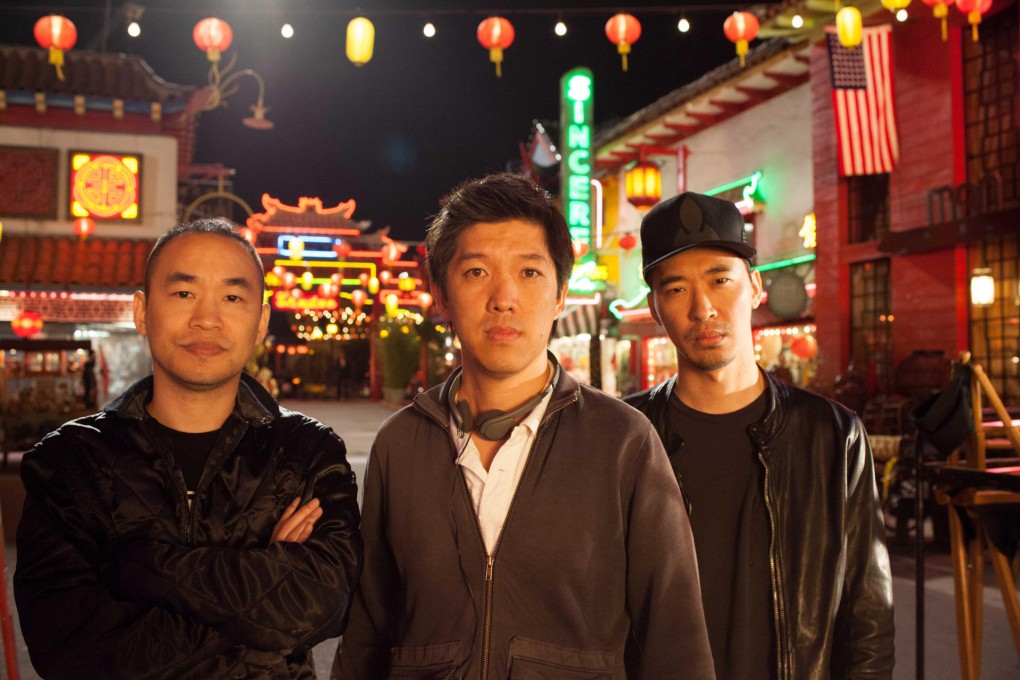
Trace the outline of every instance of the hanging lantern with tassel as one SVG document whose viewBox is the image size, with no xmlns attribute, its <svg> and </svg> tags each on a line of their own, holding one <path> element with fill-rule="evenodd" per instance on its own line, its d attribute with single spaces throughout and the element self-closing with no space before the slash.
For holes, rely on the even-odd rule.
<svg viewBox="0 0 1020 680">
<path fill-rule="evenodd" d="M 641 160 L 625 173 L 625 192 L 628 201 L 640 210 L 646 211 L 658 203 L 661 198 L 661 171 L 657 165 L 645 160 Z"/>
<path fill-rule="evenodd" d="M 478 25 L 477 38 L 480 44 L 490 52 L 490 61 L 495 64 L 497 77 L 501 77 L 501 65 L 503 58 L 503 50 L 512 45 L 515 35 L 513 26 L 508 20 L 502 17 L 494 16 L 484 20 Z"/>
<path fill-rule="evenodd" d="M 947 24 L 948 10 L 949 6 L 954 4 L 955 0 L 923 0 L 924 4 L 933 8 L 933 16 L 941 22 L 942 41 L 945 42 L 948 40 L 948 29 Z"/>
<path fill-rule="evenodd" d="M 205 52 L 208 60 L 215 65 L 220 61 L 221 53 L 225 51 L 230 47 L 233 38 L 232 29 L 228 23 L 218 18 L 212 17 L 199 21 L 195 26 L 193 32 L 193 39 L 197 47 Z"/>
<path fill-rule="evenodd" d="M 982 20 L 982 15 L 988 11 L 992 4 L 992 0 L 956 0 L 956 6 L 958 10 L 967 15 L 968 21 L 972 28 L 972 39 L 976 42 L 979 38 L 979 34 L 978 27 Z"/>
<path fill-rule="evenodd" d="M 619 13 L 610 18 L 605 27 L 606 36 L 617 48 L 622 60 L 622 70 L 626 72 L 628 68 L 628 55 L 630 51 L 630 46 L 640 38 L 641 32 L 641 23 L 631 14 Z"/>
<path fill-rule="evenodd" d="M 860 45 L 863 37 L 862 26 L 862 17 L 860 12 L 856 7 L 849 6 L 841 8 L 836 16 L 837 39 L 842 46 L 848 48 L 854 48 Z"/>
<path fill-rule="evenodd" d="M 359 67 L 369 62 L 373 56 L 375 29 L 371 21 L 363 17 L 356 17 L 348 23 L 346 38 L 346 54 L 348 58 L 354 65 Z"/>
<path fill-rule="evenodd" d="M 730 15 L 724 23 L 724 33 L 728 39 L 736 44 L 736 52 L 740 60 L 741 67 L 745 66 L 745 56 L 748 51 L 748 43 L 757 36 L 760 27 L 757 17 L 752 13 L 738 11 Z"/>
<path fill-rule="evenodd" d="M 63 55 L 64 51 L 69 50 L 77 43 L 77 31 L 75 25 L 68 18 L 58 15 L 48 15 L 39 19 L 34 26 L 34 36 L 38 44 L 44 49 L 49 49 L 49 63 L 55 66 L 58 78 L 62 81 L 65 79 L 62 69 L 64 62 Z"/>
</svg>

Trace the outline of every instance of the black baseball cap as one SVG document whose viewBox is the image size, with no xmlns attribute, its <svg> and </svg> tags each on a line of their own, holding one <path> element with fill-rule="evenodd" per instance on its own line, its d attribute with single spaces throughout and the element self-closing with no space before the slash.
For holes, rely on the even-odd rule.
<svg viewBox="0 0 1020 680">
<path fill-rule="evenodd" d="M 730 201 L 692 192 L 685 192 L 661 202 L 653 207 L 642 220 L 640 231 L 642 248 L 643 277 L 650 282 L 650 272 L 657 265 L 675 255 L 696 247 L 710 247 L 728 250 L 742 258 L 750 260 L 756 256 L 756 250 L 744 242 L 744 219 L 735 205 Z"/>
</svg>

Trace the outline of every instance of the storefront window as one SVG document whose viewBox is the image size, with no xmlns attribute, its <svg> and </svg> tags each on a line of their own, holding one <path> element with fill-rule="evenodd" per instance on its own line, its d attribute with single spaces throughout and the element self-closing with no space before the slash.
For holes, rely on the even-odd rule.
<svg viewBox="0 0 1020 680">
<path fill-rule="evenodd" d="M 579 382 L 591 384 L 590 357 L 591 336 L 583 333 L 574 336 L 553 338 L 549 344 L 549 349 L 556 357 L 560 364 L 563 371 L 570 375 Z"/>
</svg>

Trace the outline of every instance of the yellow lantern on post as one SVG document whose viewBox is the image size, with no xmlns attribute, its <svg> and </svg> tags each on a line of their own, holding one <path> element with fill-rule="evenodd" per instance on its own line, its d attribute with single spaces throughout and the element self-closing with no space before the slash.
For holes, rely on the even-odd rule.
<svg viewBox="0 0 1020 680">
<path fill-rule="evenodd" d="M 839 42 L 843 47 L 852 48 L 859 46 L 862 41 L 863 36 L 862 29 L 862 17 L 860 12 L 857 8 L 850 6 L 841 8 L 836 16 L 837 37 Z"/>
<path fill-rule="evenodd" d="M 348 58 L 354 65 L 359 67 L 369 62 L 373 55 L 375 29 L 371 21 L 363 17 L 356 17 L 348 23 L 346 38 L 346 54 Z"/>
<path fill-rule="evenodd" d="M 640 210 L 647 210 L 659 202 L 661 198 L 661 171 L 657 165 L 648 161 L 641 160 L 625 173 L 625 189 L 627 200 Z"/>
</svg>

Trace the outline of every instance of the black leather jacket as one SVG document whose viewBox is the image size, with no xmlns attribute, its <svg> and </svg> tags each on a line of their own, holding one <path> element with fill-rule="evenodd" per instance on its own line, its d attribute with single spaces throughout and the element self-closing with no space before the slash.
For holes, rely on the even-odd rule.
<svg viewBox="0 0 1020 680">
<path fill-rule="evenodd" d="M 777 677 L 781 680 L 890 679 L 894 663 L 894 632 L 891 573 L 884 538 L 884 524 L 877 496 L 870 446 L 858 416 L 836 403 L 786 384 L 765 373 L 767 406 L 764 419 L 748 428 L 764 470 L 764 495 L 772 529 L 770 556 L 776 638 Z M 647 415 L 658 431 L 676 472 L 676 458 L 681 454 L 682 436 L 670 430 L 669 401 L 677 376 L 624 400 Z"/>
<path fill-rule="evenodd" d="M 223 425 L 190 507 L 169 440 L 155 429 L 145 408 L 152 386 L 151 376 L 135 385 L 102 412 L 64 424 L 25 455 L 21 469 L 27 496 L 17 538 L 18 559 L 14 585 L 23 633 L 36 669 L 43 678 L 314 678 L 309 647 L 342 632 L 362 563 L 356 488 L 341 439 L 321 423 L 281 408 L 257 382 L 243 375 L 234 410 Z M 324 512 L 306 543 L 268 543 L 282 510 L 296 496 L 319 498 Z"/>
</svg>

